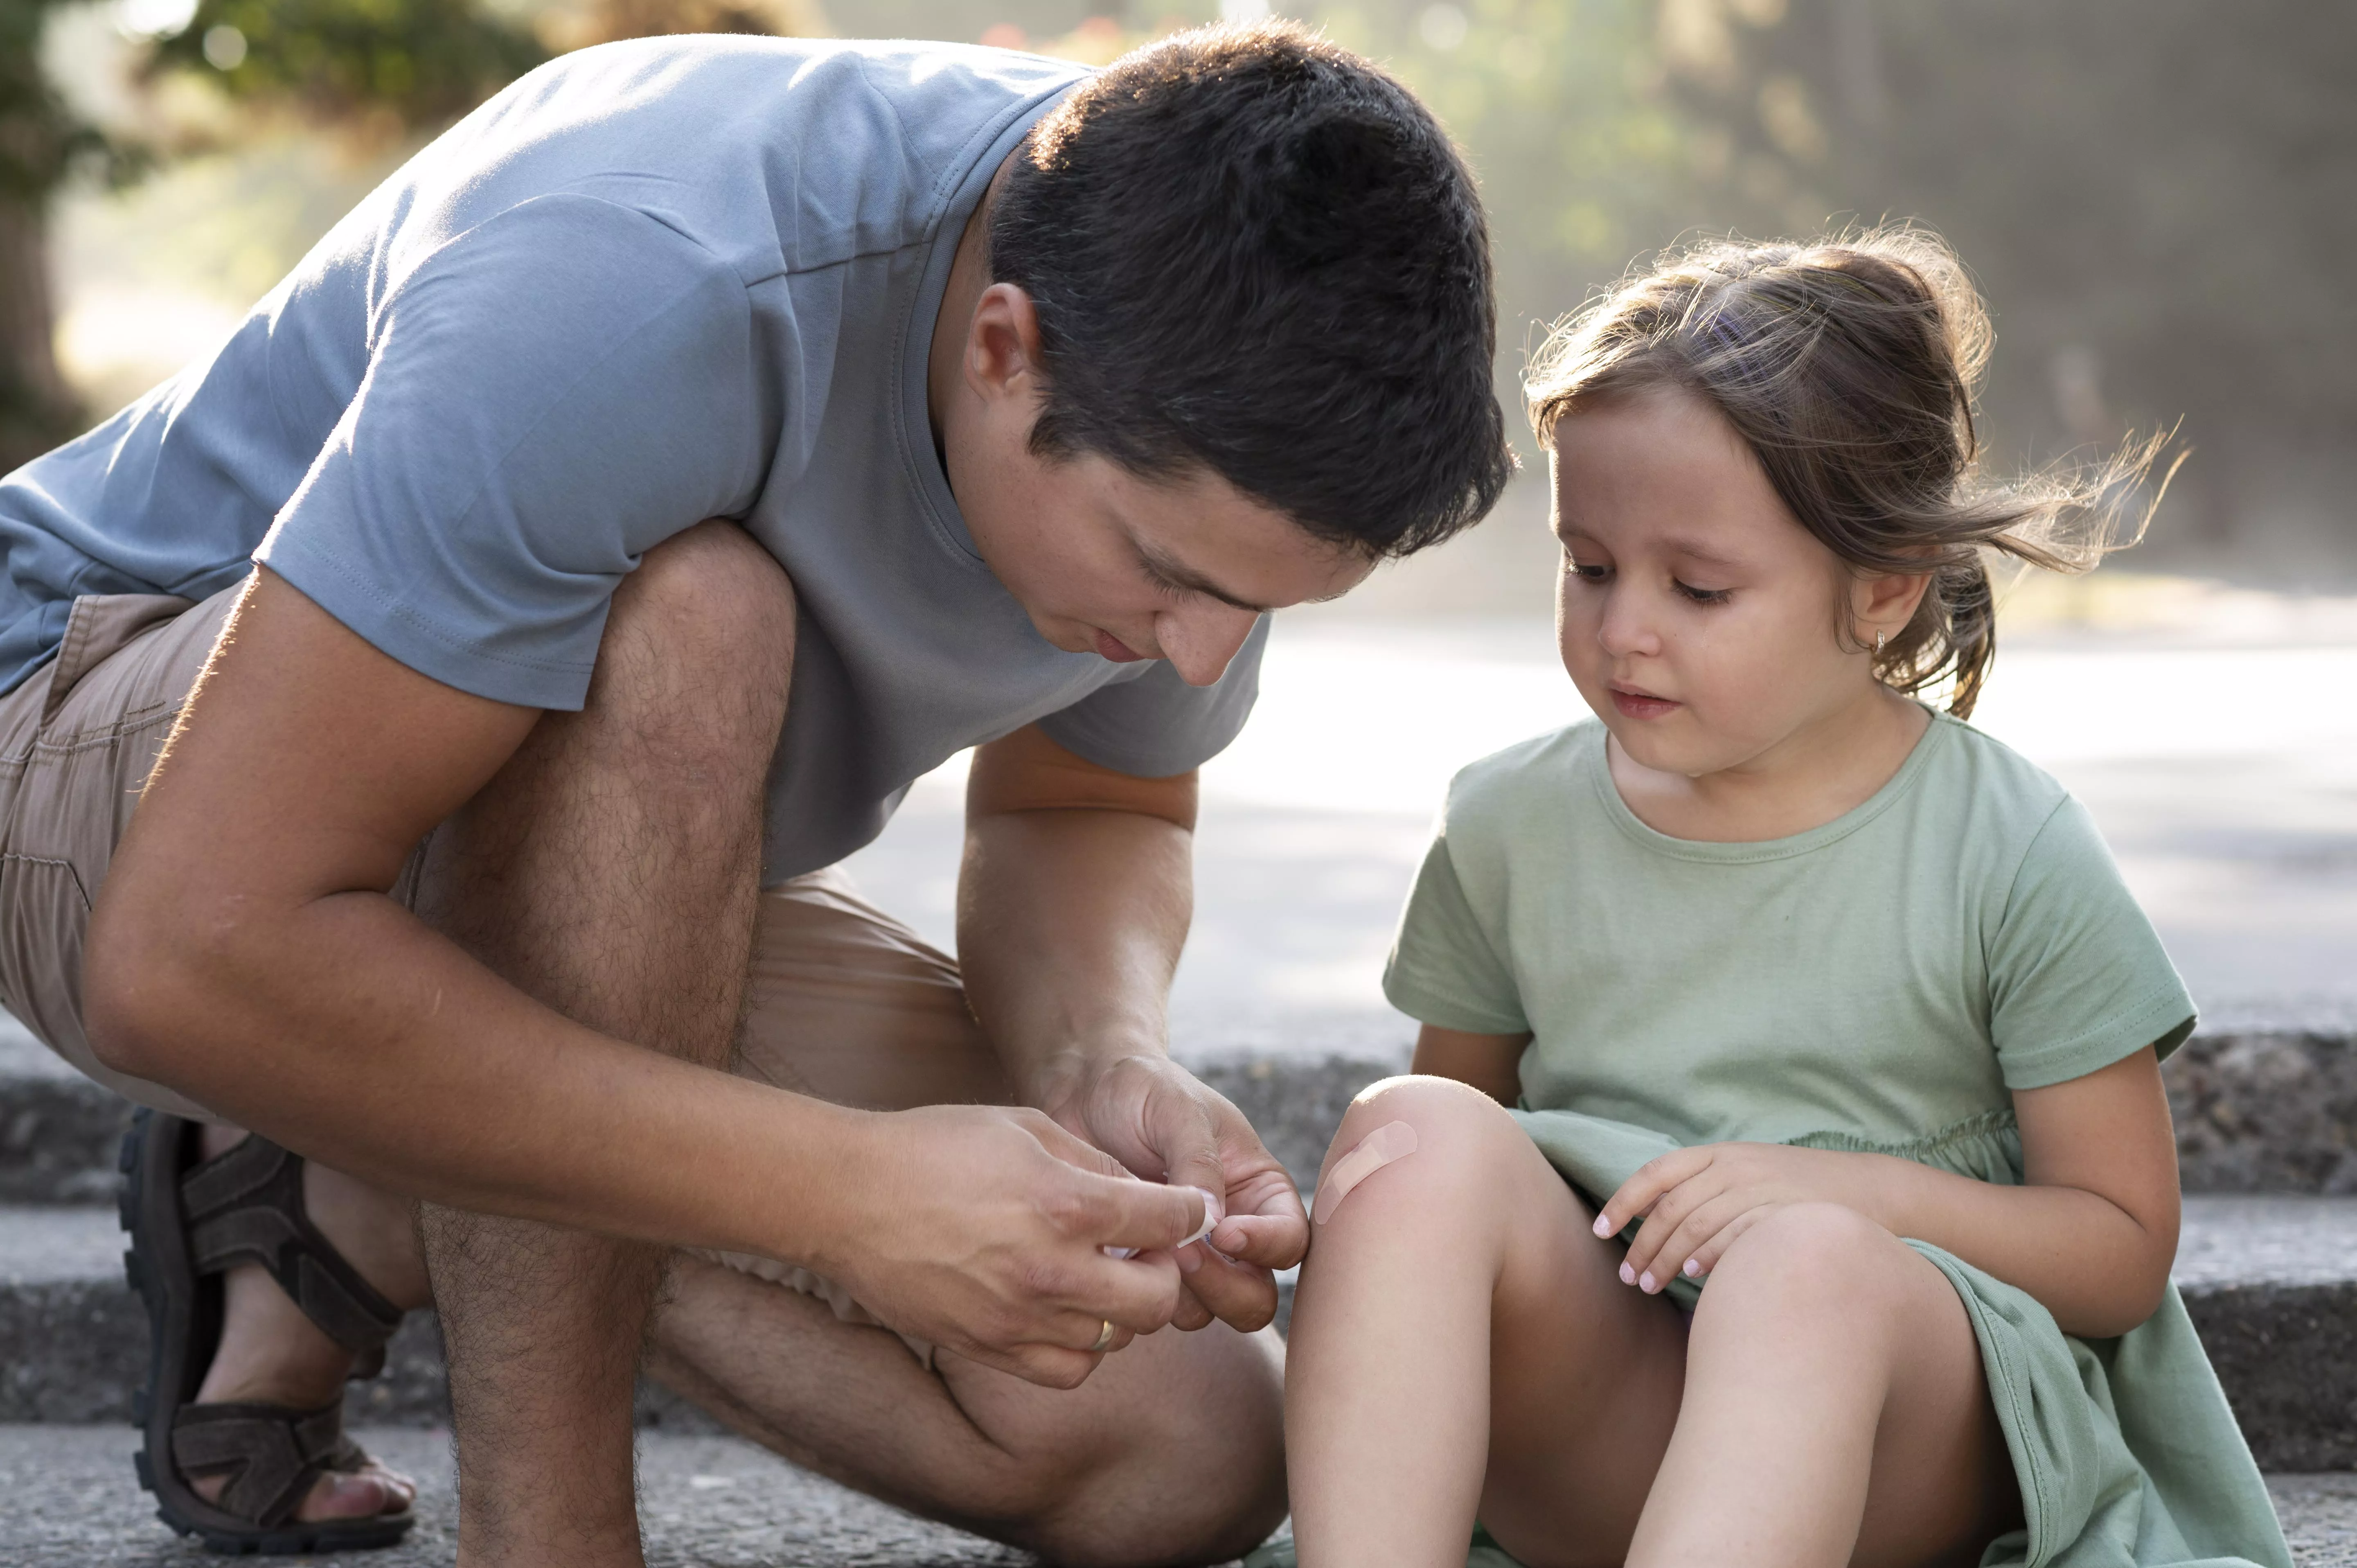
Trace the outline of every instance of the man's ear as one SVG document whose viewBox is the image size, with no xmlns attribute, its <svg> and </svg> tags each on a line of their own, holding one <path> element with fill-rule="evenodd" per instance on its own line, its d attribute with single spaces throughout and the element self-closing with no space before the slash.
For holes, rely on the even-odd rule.
<svg viewBox="0 0 2357 1568">
<path fill-rule="evenodd" d="M 987 403 L 1011 396 L 1036 398 L 1041 390 L 1039 327 L 1036 308 L 1027 292 L 1016 285 L 1002 282 L 990 285 L 977 298 L 968 329 L 964 359 L 964 377 L 971 389 Z"/>
</svg>

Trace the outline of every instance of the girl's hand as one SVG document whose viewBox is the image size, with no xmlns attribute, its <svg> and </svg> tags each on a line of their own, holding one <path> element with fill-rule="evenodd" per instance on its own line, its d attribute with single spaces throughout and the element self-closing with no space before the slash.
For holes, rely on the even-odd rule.
<svg viewBox="0 0 2357 1568">
<path fill-rule="evenodd" d="M 1907 1164 L 1883 1155 L 1752 1143 L 1725 1143 L 1679 1150 L 1646 1164 L 1607 1201 L 1594 1223 L 1597 1235 L 1608 1238 L 1622 1231 L 1632 1219 L 1644 1219 L 1620 1269 L 1622 1280 L 1653 1294 L 1680 1274 L 1698 1279 L 1707 1274 L 1732 1241 L 1774 1207 L 1803 1202 L 1830 1202 L 1847 1207 L 1890 1229 L 1887 1212 L 1896 1174 L 1890 1167 Z"/>
</svg>

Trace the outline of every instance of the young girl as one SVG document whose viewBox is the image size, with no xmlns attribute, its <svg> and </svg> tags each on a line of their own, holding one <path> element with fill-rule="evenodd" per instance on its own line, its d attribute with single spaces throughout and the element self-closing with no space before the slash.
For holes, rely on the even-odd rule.
<svg viewBox="0 0 2357 1568">
<path fill-rule="evenodd" d="M 1553 457 L 1562 660 L 1596 719 L 1508 749 L 1461 772 L 1406 910 L 1385 981 L 1390 999 L 1423 1023 L 1415 1070 L 1359 1098 L 1329 1154 L 1292 1327 L 1286 1434 L 1300 1568 L 1432 1568 L 1474 1561 L 1711 1567 L 2289 1563 L 2266 1493 L 2169 1281 L 2179 1214 L 2173 1139 L 2158 1063 L 2192 1030 L 2193 1006 L 2083 808 L 2042 771 L 1965 724 L 1993 655 L 1987 550 L 2058 569 L 2092 564 L 2149 446 L 2092 476 L 1978 485 L 1971 404 L 1989 335 L 1955 260 L 1930 238 L 1904 231 L 1803 245 L 1716 246 L 1670 263 L 1593 306 L 1548 347 L 1530 386 L 1534 426 Z M 1945 679 L 1945 714 L 1910 695 Z"/>
</svg>

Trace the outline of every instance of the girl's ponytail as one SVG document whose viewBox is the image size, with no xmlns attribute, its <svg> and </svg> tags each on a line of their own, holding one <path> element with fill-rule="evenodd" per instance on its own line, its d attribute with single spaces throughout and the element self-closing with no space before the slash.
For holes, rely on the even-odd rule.
<svg viewBox="0 0 2357 1568">
<path fill-rule="evenodd" d="M 1526 389 L 1534 427 L 1545 444 L 1557 420 L 1586 406 L 1654 387 L 1674 387 L 1707 400 L 1746 440 L 1792 515 L 1855 573 L 1865 575 L 1928 574 L 1932 579 L 1915 618 L 1875 652 L 1877 677 L 1909 693 L 1951 679 L 1948 709 L 1961 718 L 1971 714 L 1995 657 L 1994 600 L 1987 558 L 1994 553 L 2053 571 L 2080 572 L 2140 538 L 2175 464 L 2132 524 L 2129 509 L 2169 437 L 2158 435 L 2090 467 L 2056 467 L 2000 485 L 1980 479 L 1974 404 L 1992 336 L 1986 314 L 1954 255 L 1934 236 L 1902 228 L 1799 244 L 1717 244 L 1667 259 L 1558 328 L 1534 360 Z M 1835 635 L 1854 646 L 1854 629 L 1843 624 Z"/>
</svg>

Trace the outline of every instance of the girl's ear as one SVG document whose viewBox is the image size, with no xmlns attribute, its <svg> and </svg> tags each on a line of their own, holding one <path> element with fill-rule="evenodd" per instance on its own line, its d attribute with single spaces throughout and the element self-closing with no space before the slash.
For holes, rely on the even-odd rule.
<svg viewBox="0 0 2357 1568">
<path fill-rule="evenodd" d="M 1881 641 L 1895 638 L 1911 621 L 1932 580 L 1931 573 L 1908 575 L 1892 574 L 1855 577 L 1850 590 L 1854 634 L 1859 643 L 1869 649 L 1878 649 Z"/>
</svg>

